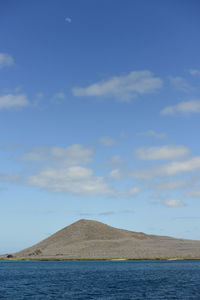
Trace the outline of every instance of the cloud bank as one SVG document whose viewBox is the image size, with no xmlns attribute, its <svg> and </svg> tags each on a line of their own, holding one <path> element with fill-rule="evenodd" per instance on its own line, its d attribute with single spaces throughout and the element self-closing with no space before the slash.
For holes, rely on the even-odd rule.
<svg viewBox="0 0 200 300">
<path fill-rule="evenodd" d="M 82 164 L 80 165 L 86 165 L 90 163 L 93 159 L 93 149 L 90 147 L 86 147 L 82 145 L 78 144 L 75 144 L 68 147 L 36 147 L 32 149 L 32 151 L 25 153 L 20 159 L 26 162 L 49 162 L 59 166 L 69 166 Z"/>
<path fill-rule="evenodd" d="M 96 177 L 91 169 L 86 168 L 78 166 L 73 166 L 65 169 L 59 170 L 50 168 L 39 171 L 36 175 L 30 176 L 27 180 L 27 184 L 43 188 L 50 190 L 54 192 L 69 192 L 76 195 L 107 195 L 115 193 L 106 183 L 102 177 Z"/>
<path fill-rule="evenodd" d="M 176 105 L 165 107 L 161 112 L 162 115 L 173 115 L 177 113 L 183 114 L 200 113 L 200 100 L 194 100 L 190 101 L 187 101 L 181 102 Z"/>
<path fill-rule="evenodd" d="M 5 94 L 7 95 L 0 96 L 0 110 L 3 109 L 21 108 L 24 107 L 28 106 L 30 103 L 26 96 L 27 95 L 22 94 L 18 95 L 10 94 Z"/>
<path fill-rule="evenodd" d="M 183 146 L 172 146 L 166 145 L 168 146 L 154 147 L 141 147 L 137 149 L 136 149 L 134 153 L 136 157 L 142 160 L 167 160 L 179 158 L 186 156 L 190 153 L 189 149 L 187 147 Z"/>
<path fill-rule="evenodd" d="M 156 167 L 140 169 L 133 172 L 132 171 L 132 176 L 136 178 L 143 179 L 152 179 L 158 177 L 169 176 L 173 176 L 179 174 L 195 171 L 200 169 L 200 157 L 198 156 L 197 156 L 184 161 L 176 161 Z"/>
<path fill-rule="evenodd" d="M 121 102 L 128 102 L 139 95 L 141 95 L 154 92 L 162 87 L 163 83 L 159 77 L 154 77 L 153 73 L 147 70 L 143 71 L 133 71 L 126 75 L 111 77 L 110 79 L 98 82 L 83 88 L 81 87 L 74 87 L 72 91 L 74 96 L 83 97 L 81 96 L 96 97 L 101 97 L 112 98 L 116 99 Z"/>
</svg>

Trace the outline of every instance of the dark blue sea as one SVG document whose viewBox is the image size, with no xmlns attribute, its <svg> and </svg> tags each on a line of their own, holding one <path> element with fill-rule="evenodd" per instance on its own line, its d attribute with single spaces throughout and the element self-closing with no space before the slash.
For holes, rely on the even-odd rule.
<svg viewBox="0 0 200 300">
<path fill-rule="evenodd" d="M 156 300 L 163 299 L 200 299 L 200 261 L 39 261 L 24 261 L 19 262 L 11 261 L 0 261 L 0 299 L 10 299 L 14 300 L 19 299 L 88 299 L 108 299 L 112 300 L 123 299 L 152 299 Z"/>
</svg>

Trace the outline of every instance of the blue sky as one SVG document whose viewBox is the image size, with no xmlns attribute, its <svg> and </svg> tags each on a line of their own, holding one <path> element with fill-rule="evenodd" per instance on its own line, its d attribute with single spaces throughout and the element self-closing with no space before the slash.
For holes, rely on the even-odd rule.
<svg viewBox="0 0 200 300">
<path fill-rule="evenodd" d="M 117 227 L 149 233 L 196 239 L 200 239 L 199 229 L 200 225 L 200 149 L 199 145 L 200 111 L 200 68 L 199 11 L 200 5 L 198 0 L 153 1 L 141 0 L 109 0 L 12 1 L 8 0 L 0 2 L 0 137 L 0 158 L 1 162 L 0 179 L 0 225 L 2 229 L 0 233 L 0 253 L 11 252 L 27 247 L 48 236 L 63 227 L 81 218 L 95 219 Z"/>
</svg>

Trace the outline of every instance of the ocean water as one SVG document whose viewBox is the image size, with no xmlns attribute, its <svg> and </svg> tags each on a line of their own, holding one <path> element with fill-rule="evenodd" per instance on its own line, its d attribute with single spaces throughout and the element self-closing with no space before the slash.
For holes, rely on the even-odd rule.
<svg viewBox="0 0 200 300">
<path fill-rule="evenodd" d="M 39 261 L 23 261 L 19 262 L 9 261 L 0 261 L 0 299 L 10 299 L 14 300 L 19 299 L 88 299 L 108 299 L 112 300 L 125 299 L 152 299 L 156 300 L 163 299 L 200 299 L 200 261 Z"/>
</svg>

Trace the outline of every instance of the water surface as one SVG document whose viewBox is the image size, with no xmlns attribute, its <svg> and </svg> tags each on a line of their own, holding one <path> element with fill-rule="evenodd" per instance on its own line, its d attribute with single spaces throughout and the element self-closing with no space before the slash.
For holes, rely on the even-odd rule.
<svg viewBox="0 0 200 300">
<path fill-rule="evenodd" d="M 112 300 L 123 299 L 155 299 L 200 299 L 200 261 L 39 261 L 0 261 L 0 299 L 84 299 L 108 299 Z"/>
</svg>

